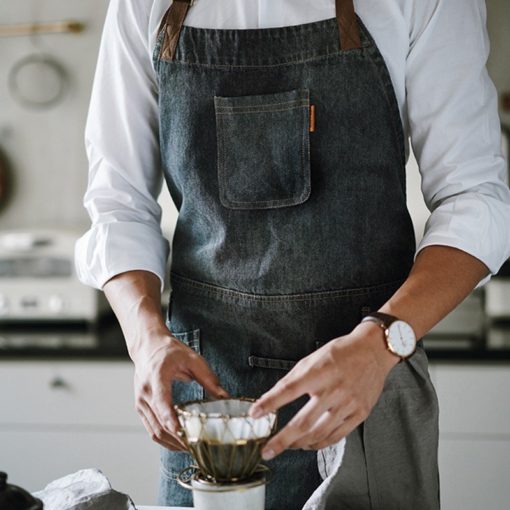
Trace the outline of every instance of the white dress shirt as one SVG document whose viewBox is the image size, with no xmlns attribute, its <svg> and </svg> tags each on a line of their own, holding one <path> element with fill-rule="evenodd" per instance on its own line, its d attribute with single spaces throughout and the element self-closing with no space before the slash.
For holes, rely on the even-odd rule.
<svg viewBox="0 0 510 510">
<path fill-rule="evenodd" d="M 510 192 L 506 183 L 506 162 L 502 154 L 497 94 L 486 68 L 489 47 L 484 0 L 355 0 L 355 9 L 373 36 L 388 66 L 397 98 L 406 136 L 411 142 L 421 172 L 423 196 L 431 214 L 416 252 L 429 245 L 444 245 L 458 248 L 483 261 L 494 274 L 510 255 Z M 160 230 L 161 210 L 157 200 L 163 182 L 158 143 L 158 89 L 151 59 L 158 25 L 171 0 L 111 0 L 103 32 L 86 129 L 86 148 L 90 164 L 88 188 L 83 200 L 92 221 L 91 228 L 76 242 L 75 255 L 77 275 L 83 283 L 100 289 L 112 276 L 128 270 L 141 269 L 154 272 L 163 284 L 170 247 Z M 264 28 L 300 24 L 335 17 L 335 0 L 196 0 L 184 24 L 197 27 L 227 29 Z"/>
</svg>

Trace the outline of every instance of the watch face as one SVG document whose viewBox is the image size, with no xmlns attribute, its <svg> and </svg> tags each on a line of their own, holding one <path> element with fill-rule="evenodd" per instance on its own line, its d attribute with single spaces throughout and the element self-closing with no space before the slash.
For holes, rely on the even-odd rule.
<svg viewBox="0 0 510 510">
<path fill-rule="evenodd" d="M 416 345 L 416 338 L 413 330 L 409 324 L 403 321 L 398 320 L 393 322 L 388 329 L 388 339 L 390 343 L 391 349 L 394 353 L 402 357 L 406 357 L 410 355 L 414 352 Z"/>
</svg>

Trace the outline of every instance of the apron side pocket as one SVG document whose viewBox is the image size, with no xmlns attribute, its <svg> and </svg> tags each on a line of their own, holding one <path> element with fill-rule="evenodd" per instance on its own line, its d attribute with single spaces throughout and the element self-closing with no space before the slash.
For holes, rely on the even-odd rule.
<svg viewBox="0 0 510 510">
<path fill-rule="evenodd" d="M 176 381 L 172 381 L 172 393 L 173 403 L 177 404 L 188 401 L 196 400 L 200 400 L 204 398 L 204 390 L 202 386 L 195 381 L 190 382 Z M 171 331 L 173 336 L 199 354 L 201 354 L 200 333 L 200 328 L 196 328 L 180 332 Z M 167 320 L 167 327 L 169 326 L 169 322 Z"/>
<path fill-rule="evenodd" d="M 269 369 L 290 370 L 296 365 L 296 361 L 281 359 L 261 357 L 250 355 L 248 358 L 248 363 L 250 367 L 255 367 Z"/>
<path fill-rule="evenodd" d="M 200 329 L 199 328 L 181 332 L 172 332 L 172 335 L 176 338 L 199 354 L 201 354 L 200 337 Z"/>
<path fill-rule="evenodd" d="M 170 503 L 184 507 L 188 507 L 192 506 L 192 497 L 191 492 L 181 487 L 177 480 L 177 478 L 181 471 L 194 463 L 192 456 L 188 452 L 178 451 L 172 451 L 160 446 L 160 477 L 159 486 L 158 503 L 162 505 L 166 505 Z"/>
</svg>

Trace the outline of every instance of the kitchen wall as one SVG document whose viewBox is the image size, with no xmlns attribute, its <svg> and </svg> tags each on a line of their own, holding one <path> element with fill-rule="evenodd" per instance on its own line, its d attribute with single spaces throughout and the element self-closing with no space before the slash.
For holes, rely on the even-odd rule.
<svg viewBox="0 0 510 510">
<path fill-rule="evenodd" d="M 35 227 L 76 227 L 82 231 L 88 226 L 88 218 L 82 206 L 82 198 L 87 180 L 87 164 L 83 143 L 83 131 L 102 25 L 108 0 L 3 0 L 0 3 L 0 24 L 34 21 L 75 19 L 86 23 L 86 30 L 80 34 L 62 34 L 0 39 L 0 144 L 7 152 L 14 169 L 16 184 L 11 205 L 0 213 L 0 229 Z M 52 109 L 40 111 L 27 110 L 10 99 L 7 87 L 7 78 L 10 70 L 18 59 L 36 51 L 45 51 L 56 57 L 67 69 L 70 83 L 69 90 L 63 101 Z M 488 0 L 489 24 L 493 45 L 489 68 L 500 92 L 510 91 L 510 75 L 508 63 L 510 59 L 510 3 L 506 0 Z M 408 166 L 408 186 L 409 206 L 413 217 L 417 239 L 421 237 L 428 214 L 420 192 L 420 178 L 416 162 L 411 154 Z M 163 224 L 165 233 L 170 237 L 176 217 L 176 211 L 165 189 L 160 199 L 164 209 Z M 510 124 L 510 114 L 505 114 L 503 119 Z"/>
<path fill-rule="evenodd" d="M 74 19 L 86 24 L 85 32 L 77 34 L 60 34 L 0 38 L 0 141 L 11 162 L 15 179 L 15 190 L 10 206 L 0 213 L 0 229 L 24 227 L 85 226 L 88 220 L 81 204 L 82 197 L 87 181 L 87 163 L 83 145 L 83 131 L 102 25 L 108 0 L 1 0 L 0 5 L 0 24 L 9 24 Z M 56 58 L 66 69 L 69 80 L 68 90 L 62 102 L 50 109 L 40 111 L 27 109 L 19 105 L 10 98 L 7 85 L 9 72 L 18 60 L 26 56 L 41 51 L 48 53 Z"/>
</svg>

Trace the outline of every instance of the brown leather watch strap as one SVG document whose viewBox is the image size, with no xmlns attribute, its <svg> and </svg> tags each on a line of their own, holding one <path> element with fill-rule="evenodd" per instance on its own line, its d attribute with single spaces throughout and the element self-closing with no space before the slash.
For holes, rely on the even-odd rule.
<svg viewBox="0 0 510 510">
<path fill-rule="evenodd" d="M 175 55 L 180 33 L 185 19 L 189 9 L 193 2 L 193 0 L 173 0 L 170 6 L 164 16 L 160 28 L 160 32 L 164 26 L 165 33 L 161 47 L 160 54 L 161 59 L 166 61 L 173 60 Z"/>
<path fill-rule="evenodd" d="M 375 311 L 377 312 L 372 312 L 367 315 L 374 317 L 375 317 L 381 320 L 389 327 L 390 324 L 400 319 L 392 315 L 385 313 Z"/>
<path fill-rule="evenodd" d="M 336 14 L 340 36 L 340 45 L 342 50 L 356 49 L 361 48 L 361 42 L 359 28 L 354 8 L 353 0 L 336 0 Z"/>
</svg>

